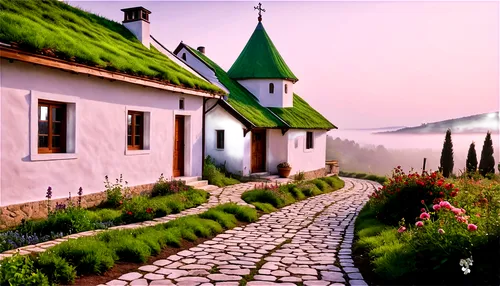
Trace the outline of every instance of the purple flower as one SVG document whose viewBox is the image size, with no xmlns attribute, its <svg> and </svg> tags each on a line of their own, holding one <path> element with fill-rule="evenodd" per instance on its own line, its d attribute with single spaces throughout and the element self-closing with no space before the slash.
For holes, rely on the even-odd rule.
<svg viewBox="0 0 500 286">
<path fill-rule="evenodd" d="M 83 193 L 83 189 L 84 188 L 80 187 L 78 193 L 78 194 L 80 197 Z"/>
<path fill-rule="evenodd" d="M 47 199 L 51 199 L 52 195 L 52 189 L 50 186 L 47 188 L 46 197 Z"/>
</svg>

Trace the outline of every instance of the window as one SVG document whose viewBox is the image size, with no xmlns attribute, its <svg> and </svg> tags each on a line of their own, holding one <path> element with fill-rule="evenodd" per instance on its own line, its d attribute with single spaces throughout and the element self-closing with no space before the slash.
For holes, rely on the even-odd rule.
<svg viewBox="0 0 500 286">
<path fill-rule="evenodd" d="M 288 90 L 288 85 L 286 84 L 285 83 L 284 88 L 285 94 L 287 94 Z"/>
<path fill-rule="evenodd" d="M 184 110 L 184 98 L 181 98 L 179 101 L 179 108 L 180 110 Z"/>
<path fill-rule="evenodd" d="M 129 110 L 128 113 L 127 122 L 128 126 L 127 131 L 127 144 L 128 150 L 143 150 L 144 134 L 144 112 L 132 111 Z"/>
<path fill-rule="evenodd" d="M 314 132 L 307 132 L 306 135 L 306 149 L 312 149 L 314 148 L 313 133 Z"/>
<path fill-rule="evenodd" d="M 272 94 L 274 93 L 274 85 L 275 84 L 271 83 L 269 85 L 269 93 Z"/>
<path fill-rule="evenodd" d="M 185 62 L 186 60 L 186 53 L 183 53 L 182 56 L 182 58 Z"/>
<path fill-rule="evenodd" d="M 224 149 L 224 130 L 216 130 L 216 148 L 219 149 Z"/>
<path fill-rule="evenodd" d="M 66 153 L 66 104 L 57 102 L 45 101 L 38 101 L 38 153 Z"/>
</svg>

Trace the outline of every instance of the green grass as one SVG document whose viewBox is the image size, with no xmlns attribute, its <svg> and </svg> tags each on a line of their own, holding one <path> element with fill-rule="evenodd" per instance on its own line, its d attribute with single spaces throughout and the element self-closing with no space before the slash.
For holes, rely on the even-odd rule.
<svg viewBox="0 0 500 286">
<path fill-rule="evenodd" d="M 145 263 L 149 257 L 160 253 L 163 248 L 181 246 L 183 240 L 194 241 L 199 238 L 207 238 L 223 232 L 226 229 L 233 228 L 239 223 L 256 221 L 258 212 L 252 208 L 229 203 L 212 208 L 201 214 L 182 217 L 159 225 L 130 230 L 112 230 L 103 232 L 93 237 L 85 237 L 66 241 L 52 248 L 47 252 L 35 257 L 35 267 L 32 271 L 39 270 L 48 277 L 49 282 L 67 284 L 72 282 L 76 275 L 101 274 L 113 267 L 116 262 L 126 262 Z M 0 272 L 5 273 L 2 262 L 0 266 Z"/>
<path fill-rule="evenodd" d="M 269 213 L 273 212 L 277 210 L 274 206 L 268 203 L 256 202 L 252 202 L 251 204 L 255 206 L 257 210 L 259 210 L 265 213 Z"/>
<path fill-rule="evenodd" d="M 238 180 L 227 176 L 215 165 L 215 162 L 209 155 L 204 161 L 203 179 L 208 181 L 209 184 L 214 185 L 219 187 L 223 187 L 240 183 Z"/>
<path fill-rule="evenodd" d="M 143 76 L 153 78 L 169 84 L 204 90 L 213 93 L 223 93 L 219 88 L 199 78 L 181 67 L 152 47 L 148 49 L 127 29 L 123 25 L 100 16 L 86 12 L 56 0 L 41 1 L 37 0 L 24 1 L 16 0 L 0 0 L 0 41 L 7 43 L 17 43 L 20 49 L 35 53 L 45 51 L 45 55 L 53 56 L 60 59 L 120 72 L 136 76 Z"/>
<path fill-rule="evenodd" d="M 387 182 L 388 182 L 388 178 L 384 176 L 380 176 L 372 174 L 361 173 L 351 172 L 346 172 L 340 171 L 339 174 L 340 176 L 347 177 L 362 179 L 368 180 L 375 181 L 383 185 L 384 184 Z"/>
</svg>

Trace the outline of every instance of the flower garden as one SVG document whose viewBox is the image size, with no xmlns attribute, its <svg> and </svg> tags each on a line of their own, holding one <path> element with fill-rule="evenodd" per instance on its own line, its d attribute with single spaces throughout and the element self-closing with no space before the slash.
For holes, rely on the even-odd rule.
<svg viewBox="0 0 500 286">
<path fill-rule="evenodd" d="M 500 265 L 498 259 L 500 252 L 500 179 L 492 175 L 487 178 L 467 174 L 455 179 L 445 179 L 439 172 L 427 173 L 406 173 L 399 167 L 393 171 L 392 178 L 382 187 L 372 194 L 369 201 L 360 213 L 356 222 L 356 231 L 357 241 L 354 246 L 358 266 L 366 280 L 374 284 L 451 285 L 500 285 L 499 269 Z"/>
<path fill-rule="evenodd" d="M 48 219 L 33 221 L 24 221 L 16 228 L 0 232 L 0 252 L 55 239 L 71 234 L 98 229 L 105 229 L 113 226 L 150 220 L 200 205 L 208 200 L 209 195 L 206 191 L 192 189 L 180 181 L 168 181 L 161 175 L 153 188 L 151 195 L 132 196 L 126 184 L 121 177 L 113 184 L 105 177 L 106 199 L 100 206 L 90 209 L 81 208 L 82 187 L 78 191 L 78 196 L 74 198 L 69 197 L 66 204 L 58 203 L 54 206 L 52 202 L 52 188 L 48 187 L 46 192 Z"/>
</svg>

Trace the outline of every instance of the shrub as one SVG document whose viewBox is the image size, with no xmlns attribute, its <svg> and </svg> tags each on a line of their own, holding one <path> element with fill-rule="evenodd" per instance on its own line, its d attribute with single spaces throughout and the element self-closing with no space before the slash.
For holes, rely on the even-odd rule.
<svg viewBox="0 0 500 286">
<path fill-rule="evenodd" d="M 304 181 L 305 179 L 305 173 L 303 171 L 299 171 L 294 177 L 294 180 L 300 182 Z"/>
<path fill-rule="evenodd" d="M 118 222 L 121 215 L 121 211 L 120 210 L 110 209 L 100 209 L 93 211 L 89 211 L 89 215 L 88 213 L 89 218 L 93 221 L 104 222 L 112 221 L 114 222 Z"/>
<path fill-rule="evenodd" d="M 109 247 L 115 252 L 118 257 L 120 261 L 133 262 L 140 262 L 145 263 L 151 254 L 151 249 L 148 244 L 143 241 L 139 239 L 135 239 L 131 235 L 127 235 L 123 234 L 123 235 L 114 240 L 109 243 Z"/>
<path fill-rule="evenodd" d="M 233 214 L 239 221 L 248 222 L 252 222 L 256 221 L 258 217 L 257 214 L 256 210 L 252 208 L 244 206 L 240 206 L 234 203 L 227 203 L 216 207 L 215 209 L 218 210 L 222 211 L 226 213 Z"/>
<path fill-rule="evenodd" d="M 355 173 L 354 176 L 354 178 L 357 178 L 362 179 L 366 177 L 368 175 L 365 173 Z"/>
<path fill-rule="evenodd" d="M 152 191 L 152 195 L 153 197 L 158 196 L 164 196 L 169 194 L 173 194 L 186 191 L 192 188 L 188 186 L 187 186 L 184 181 L 180 180 L 176 180 L 168 181 L 164 178 L 163 173 L 162 173 L 160 177 L 153 187 Z"/>
<path fill-rule="evenodd" d="M 114 208 L 118 207 L 122 204 L 124 199 L 129 195 L 129 189 L 126 185 L 128 184 L 125 180 L 125 187 L 123 184 L 123 178 L 121 173 L 119 179 L 116 179 L 116 183 L 113 184 L 109 182 L 108 176 L 106 174 L 104 184 L 105 184 L 106 200 L 104 203 L 105 206 L 109 206 Z"/>
<path fill-rule="evenodd" d="M 288 186 L 288 192 L 297 200 L 302 200 L 306 198 L 306 197 L 301 190 L 297 186 L 293 185 L 292 184 L 289 188 Z"/>
<path fill-rule="evenodd" d="M 52 252 L 46 252 L 40 254 L 35 261 L 35 267 L 47 276 L 50 282 L 58 284 L 73 284 L 76 276 L 76 272 L 75 267 L 71 265 L 64 259 L 57 255 Z"/>
<path fill-rule="evenodd" d="M 226 228 L 226 229 L 235 227 L 238 221 L 234 215 L 218 210 L 214 209 L 211 209 L 199 215 L 199 217 L 213 220 L 220 224 L 222 227 Z"/>
<path fill-rule="evenodd" d="M 319 179 L 315 179 L 310 182 L 310 183 L 315 184 L 318 188 L 320 190 L 323 192 L 327 191 L 331 188 L 330 187 L 325 181 Z"/>
<path fill-rule="evenodd" d="M 152 205 L 148 197 L 140 195 L 142 196 L 137 196 L 125 201 L 122 208 L 122 215 L 121 220 L 127 223 L 150 220 L 155 217 L 155 209 L 152 208 Z"/>
<path fill-rule="evenodd" d="M 236 184 L 240 182 L 233 178 L 227 176 L 221 169 L 217 167 L 215 161 L 209 156 L 204 160 L 203 179 L 208 180 L 209 184 L 218 186 L 219 187 L 223 187 Z"/>
<path fill-rule="evenodd" d="M 333 189 L 333 190 L 337 190 L 342 188 L 345 186 L 345 182 L 337 176 L 330 176 L 321 178 L 319 178 L 329 184 Z"/>
<path fill-rule="evenodd" d="M 252 202 L 251 204 L 255 206 L 256 208 L 257 209 L 261 211 L 266 213 L 270 213 L 276 211 L 276 208 L 272 205 L 268 203 Z"/>
<path fill-rule="evenodd" d="M 322 194 L 321 190 L 316 187 L 316 185 L 309 183 L 301 185 L 298 186 L 299 188 L 305 196 L 309 197 L 318 195 Z"/>
<path fill-rule="evenodd" d="M 76 268 L 77 274 L 100 274 L 111 268 L 114 264 L 116 254 L 103 242 L 94 237 L 87 237 L 74 240 L 69 240 L 54 247 L 51 249 L 54 253 L 67 261 Z"/>
<path fill-rule="evenodd" d="M 18 254 L 12 255 L 14 256 L 3 259 L 0 268 L 0 285 L 15 285 L 38 286 L 48 286 L 49 282 L 47 276 L 42 273 L 39 269 L 35 269 L 33 261 L 30 256 L 22 256 Z"/>
<path fill-rule="evenodd" d="M 280 208 L 285 205 L 285 204 L 284 200 L 280 197 L 276 191 L 256 189 L 256 190 L 247 191 L 242 194 L 242 198 L 245 202 L 250 203 L 256 202 L 267 203 L 271 204 L 272 206 L 276 208 Z"/>
</svg>

